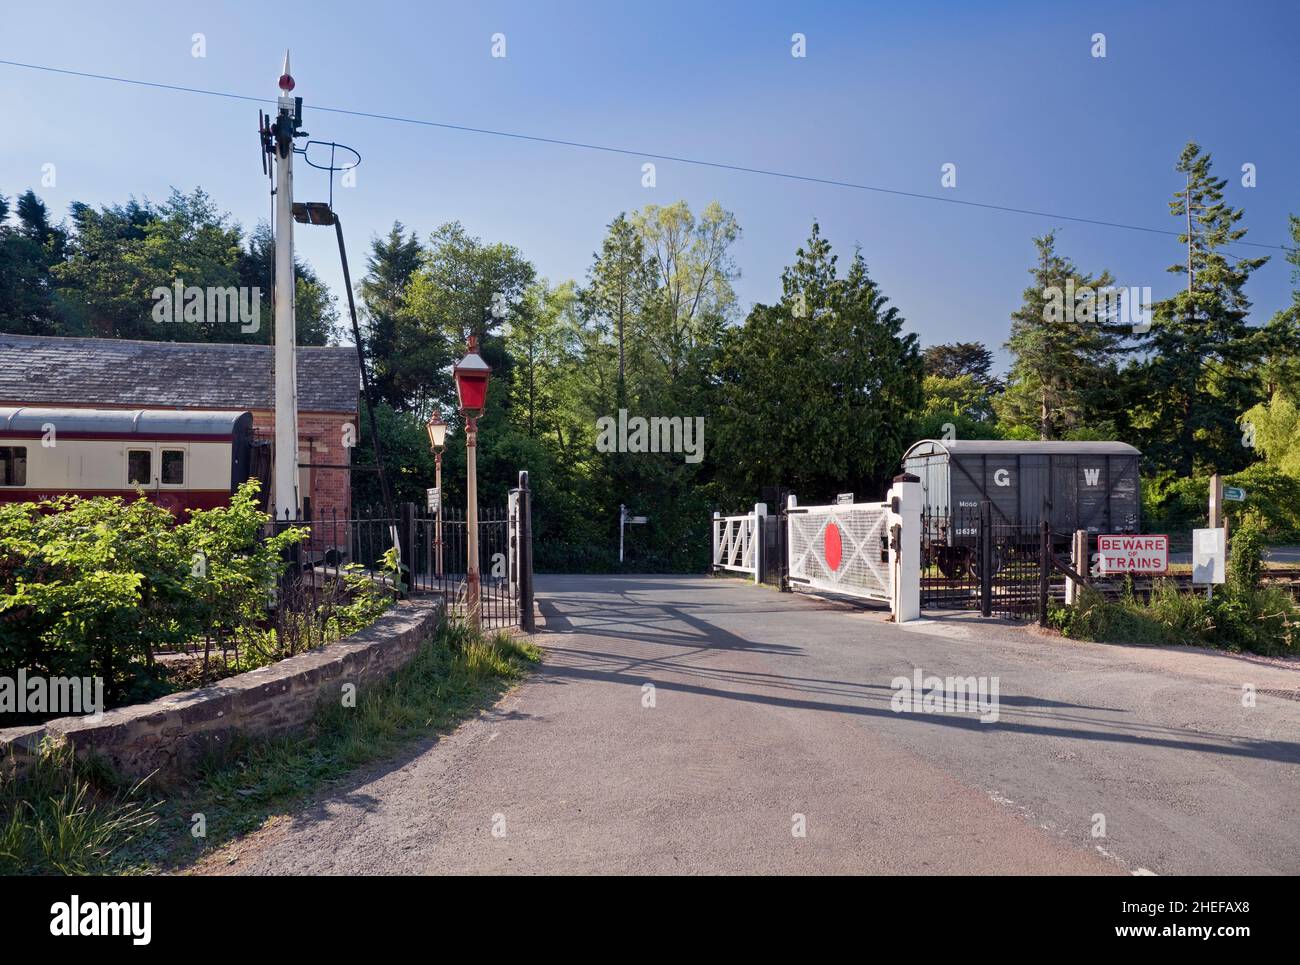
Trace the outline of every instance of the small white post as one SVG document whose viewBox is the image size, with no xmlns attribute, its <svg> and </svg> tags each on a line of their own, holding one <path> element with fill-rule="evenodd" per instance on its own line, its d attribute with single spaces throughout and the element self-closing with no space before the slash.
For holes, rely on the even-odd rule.
<svg viewBox="0 0 1300 965">
<path fill-rule="evenodd" d="M 626 517 L 626 508 L 624 504 L 620 504 L 619 550 L 619 559 L 620 565 L 624 560 L 624 528 Z"/>
<path fill-rule="evenodd" d="M 752 538 L 755 542 L 753 556 L 755 569 L 754 582 L 760 584 L 763 571 L 763 552 L 764 546 L 763 531 L 764 519 L 767 514 L 767 508 L 765 503 L 755 503 L 753 509 L 754 526 L 752 532 Z"/>
<path fill-rule="evenodd" d="M 919 477 L 906 472 L 895 477 L 893 486 L 889 492 L 889 528 L 891 534 L 889 556 L 891 579 L 891 606 L 895 622 L 900 623 L 920 619 L 920 536 L 922 501 L 923 497 Z M 897 539 L 893 538 L 897 524 Z"/>
<path fill-rule="evenodd" d="M 712 515 L 712 561 L 715 568 L 720 563 L 721 555 L 720 526 L 721 513 L 715 510 Z"/>
</svg>

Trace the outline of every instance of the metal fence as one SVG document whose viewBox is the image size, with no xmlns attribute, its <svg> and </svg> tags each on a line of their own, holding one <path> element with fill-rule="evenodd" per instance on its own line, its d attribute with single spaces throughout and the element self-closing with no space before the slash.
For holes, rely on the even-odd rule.
<svg viewBox="0 0 1300 965">
<path fill-rule="evenodd" d="M 1002 518 L 987 501 L 976 505 L 955 507 L 951 513 L 923 513 L 922 518 L 921 609 L 977 610 L 986 616 L 1001 616 L 1022 619 L 1041 619 L 1043 598 L 1064 599 L 1064 576 L 1052 567 L 1051 555 L 1069 545 L 1070 534 L 1056 534 L 1041 525 Z"/>
<path fill-rule="evenodd" d="M 349 565 L 381 585 L 406 593 L 443 598 L 449 613 L 463 617 L 469 615 L 467 525 L 464 509 L 445 506 L 440 513 L 410 502 L 397 504 L 391 516 L 380 509 L 357 508 L 351 516 L 330 512 L 304 518 L 278 520 L 273 526 L 293 525 L 308 528 L 309 536 L 296 550 L 295 569 L 313 582 L 322 582 L 337 576 L 342 568 Z M 520 474 L 520 486 L 512 490 L 506 507 L 478 507 L 479 610 L 481 625 L 488 630 L 519 626 L 530 633 L 534 629 L 531 529 L 531 497 L 525 472 Z M 396 545 L 401 573 L 396 573 L 385 565 L 384 555 Z"/>
</svg>

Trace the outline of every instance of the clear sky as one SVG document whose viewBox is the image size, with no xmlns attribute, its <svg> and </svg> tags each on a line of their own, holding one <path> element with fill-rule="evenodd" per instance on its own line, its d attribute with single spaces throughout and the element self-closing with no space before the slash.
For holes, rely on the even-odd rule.
<svg viewBox="0 0 1300 965">
<path fill-rule="evenodd" d="M 1300 4 L 1292 2 L 1044 3 L 547 2 L 100 2 L 0 2 L 0 59 L 267 98 L 269 104 L 286 46 L 312 135 L 353 145 L 364 157 L 355 188 L 335 188 L 357 275 L 370 239 L 397 219 L 422 233 L 455 218 L 476 235 L 517 245 L 552 281 L 582 277 L 609 221 L 620 211 L 684 198 L 697 210 L 714 198 L 735 213 L 744 233 L 735 250 L 742 307 L 778 296 L 780 275 L 815 218 L 843 255 L 860 243 L 872 274 L 924 343 L 976 338 L 1000 348 L 1033 260 L 1032 236 L 1057 227 L 1059 247 L 1089 273 L 1109 268 L 1120 285 L 1149 285 L 1158 299 L 1179 284 L 1164 268 L 1182 257 L 1173 237 L 658 160 L 656 188 L 642 187 L 641 157 L 315 111 L 321 105 L 693 158 L 1065 215 L 1176 230 L 1166 204 L 1181 180 L 1172 167 L 1184 142 L 1194 138 L 1212 153 L 1232 204 L 1244 207 L 1252 242 L 1287 243 L 1287 212 L 1300 213 L 1300 128 L 1296 98 Z M 145 88 L 0 65 L 0 193 L 10 196 L 32 186 L 61 218 L 74 199 L 99 205 L 201 186 L 247 228 L 268 215 L 270 201 L 255 148 L 255 102 Z M 1290 268 L 1277 253 L 1249 287 L 1258 323 L 1289 301 Z M 299 228 L 299 249 L 340 296 L 343 288 L 331 231 Z M 326 197 L 324 175 L 299 166 L 297 198 Z M 945 163 L 957 165 L 957 187 L 939 186 Z M 806 35 L 806 58 L 790 56 L 795 32 Z M 1257 166 L 1257 187 L 1240 184 L 1245 162 Z M 56 186 L 41 187 L 42 164 L 55 164 Z M 1106 58 L 1092 57 L 1093 34 L 1105 34 Z M 491 56 L 495 32 L 506 35 L 506 57 Z M 206 57 L 192 56 L 194 34 L 204 34 Z"/>
</svg>

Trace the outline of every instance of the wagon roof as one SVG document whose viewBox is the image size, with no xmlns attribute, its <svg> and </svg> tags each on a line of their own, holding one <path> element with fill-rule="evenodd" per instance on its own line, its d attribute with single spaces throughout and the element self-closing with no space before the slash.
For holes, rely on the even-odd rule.
<svg viewBox="0 0 1300 965">
<path fill-rule="evenodd" d="M 232 435 L 241 417 L 251 421 L 251 414 L 239 411 L 171 410 L 137 410 L 76 408 L 0 407 L 0 436 L 6 432 L 45 432 L 48 425 L 54 425 L 55 432 L 74 433 L 86 432 L 144 436 L 161 434 L 186 435 Z"/>
<path fill-rule="evenodd" d="M 921 440 L 910 447 L 904 457 L 940 452 L 945 452 L 952 455 L 1041 455 L 1055 454 L 1068 455 L 1140 455 L 1139 450 L 1129 444 L 1113 441 L 1029 441 L 1007 440 Z"/>
</svg>

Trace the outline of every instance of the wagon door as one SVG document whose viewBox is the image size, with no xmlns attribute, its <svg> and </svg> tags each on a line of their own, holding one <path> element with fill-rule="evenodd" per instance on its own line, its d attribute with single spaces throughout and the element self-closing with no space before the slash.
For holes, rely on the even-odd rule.
<svg viewBox="0 0 1300 965">
<path fill-rule="evenodd" d="M 1051 517 L 1054 529 L 1061 533 L 1073 533 L 1078 527 L 1078 458 L 1073 455 L 1059 455 L 1052 458 L 1052 493 L 1053 509 Z"/>
<path fill-rule="evenodd" d="M 1051 502 L 1051 495 L 1048 457 L 1044 455 L 1020 455 L 1018 518 L 1023 524 L 1038 524 L 1045 502 Z"/>
</svg>

